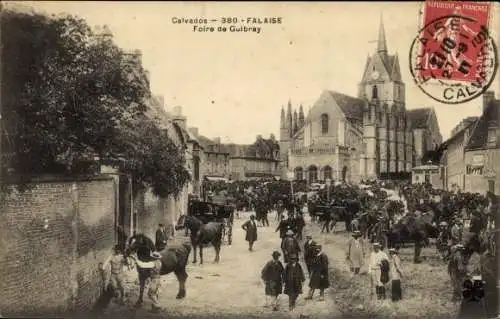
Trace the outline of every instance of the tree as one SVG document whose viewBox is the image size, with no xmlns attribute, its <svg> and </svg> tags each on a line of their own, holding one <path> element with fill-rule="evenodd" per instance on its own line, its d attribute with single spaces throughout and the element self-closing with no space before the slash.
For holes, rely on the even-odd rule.
<svg viewBox="0 0 500 319">
<path fill-rule="evenodd" d="M 146 102 L 151 95 L 148 84 L 144 81 L 147 77 L 140 62 L 130 60 L 124 52 L 113 43 L 112 36 L 100 36 L 94 33 L 84 20 L 74 16 L 50 17 L 39 14 L 28 14 L 5 10 L 1 16 L 2 64 L 1 68 L 2 110 L 2 176 L 16 176 L 25 178 L 32 175 L 48 173 L 82 173 L 82 162 L 93 162 L 96 157 L 106 160 L 124 158 L 127 163 L 126 170 L 134 174 L 134 178 L 140 187 L 151 186 L 158 194 L 165 195 L 178 192 L 189 178 L 183 164 L 182 150 L 178 150 L 166 134 L 145 118 Z M 83 172 L 89 171 L 85 165 Z"/>
</svg>

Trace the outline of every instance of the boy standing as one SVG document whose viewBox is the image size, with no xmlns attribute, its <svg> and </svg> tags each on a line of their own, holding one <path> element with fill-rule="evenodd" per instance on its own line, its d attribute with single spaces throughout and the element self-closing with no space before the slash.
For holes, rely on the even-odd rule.
<svg viewBox="0 0 500 319">
<path fill-rule="evenodd" d="M 115 294 L 115 297 L 119 298 L 119 303 L 124 305 L 124 297 L 123 274 L 123 267 L 125 266 L 126 262 L 125 258 L 122 253 L 119 244 L 114 246 L 113 253 L 105 262 L 103 265 L 103 269 L 106 269 L 109 265 L 111 269 L 110 282 L 112 287 Z"/>
<path fill-rule="evenodd" d="M 295 307 L 297 298 L 302 292 L 302 288 L 305 278 L 302 268 L 298 262 L 298 255 L 290 255 L 287 265 L 285 269 L 284 279 L 285 283 L 285 292 L 289 297 L 289 310 L 292 311 Z"/>
<path fill-rule="evenodd" d="M 389 249 L 390 261 L 390 275 L 392 283 L 391 291 L 392 293 L 392 301 L 398 301 L 402 299 L 401 279 L 402 275 L 401 266 L 401 261 L 397 251 L 393 248 Z"/>
</svg>

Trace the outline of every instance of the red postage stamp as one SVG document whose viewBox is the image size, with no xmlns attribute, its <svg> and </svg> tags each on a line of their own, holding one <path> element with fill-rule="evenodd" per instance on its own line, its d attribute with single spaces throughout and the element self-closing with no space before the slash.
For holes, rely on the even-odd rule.
<svg viewBox="0 0 500 319">
<path fill-rule="evenodd" d="M 498 63 L 498 55 L 495 44 L 489 33 L 490 22 L 492 17 L 492 3 L 464 1 L 426 1 L 424 4 L 422 24 L 423 25 L 413 43 L 410 52 L 410 70 L 417 84 L 425 94 L 436 100 L 448 104 L 458 104 L 472 100 L 488 89 L 496 74 Z"/>
</svg>

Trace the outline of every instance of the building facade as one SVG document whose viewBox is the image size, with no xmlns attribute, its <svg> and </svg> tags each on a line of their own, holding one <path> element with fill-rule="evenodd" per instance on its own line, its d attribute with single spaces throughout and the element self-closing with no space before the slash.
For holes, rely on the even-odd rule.
<svg viewBox="0 0 500 319">
<path fill-rule="evenodd" d="M 418 138 L 427 148 L 428 140 L 440 142 L 439 128 L 433 110 L 428 111 L 430 115 L 418 128 L 416 136 L 412 131 L 412 118 L 406 109 L 405 94 L 405 86 L 401 76 L 398 55 L 388 55 L 384 26 L 381 20 L 376 51 L 367 58 L 361 80 L 358 86 L 358 97 L 352 97 L 333 91 L 324 91 L 305 117 L 302 105 L 298 112 L 293 111 L 290 101 L 286 112 L 282 107 L 280 122 L 280 148 L 282 177 L 286 176 L 286 172 L 294 170 L 296 179 L 305 179 L 311 182 L 330 178 L 358 183 L 361 179 L 374 179 L 401 173 L 410 173 L 414 163 L 414 138 Z M 422 153 L 426 147 L 421 147 Z"/>
<path fill-rule="evenodd" d="M 468 192 L 478 192 L 486 195 L 488 191 L 496 195 L 500 194 L 499 188 L 500 178 L 500 132 L 499 128 L 500 118 L 500 100 L 495 99 L 494 92 L 486 92 L 483 96 L 483 113 L 475 125 L 465 149 L 464 163 L 465 165 L 465 179 L 464 190 Z"/>
<path fill-rule="evenodd" d="M 497 195 L 499 194 L 498 185 L 500 182 L 498 174 L 500 167 L 499 116 L 500 112 L 500 100 L 495 99 L 495 93 L 490 91 L 483 94 L 483 112 L 480 117 L 470 117 L 465 119 L 453 129 L 452 135 L 444 144 L 444 150 L 442 162 L 445 166 L 445 188 L 450 191 L 463 191 L 484 194 L 489 191 Z"/>
</svg>

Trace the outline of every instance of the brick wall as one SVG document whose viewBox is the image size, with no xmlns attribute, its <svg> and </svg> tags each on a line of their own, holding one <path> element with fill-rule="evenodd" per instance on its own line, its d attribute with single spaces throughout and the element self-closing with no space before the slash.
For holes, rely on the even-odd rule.
<svg viewBox="0 0 500 319">
<path fill-rule="evenodd" d="M 0 299 L 0 312 L 5 316 L 54 315 L 74 310 L 81 311 L 88 310 L 99 297 L 102 286 L 102 279 L 98 266 L 110 254 L 115 238 L 114 234 L 116 197 L 117 191 L 113 178 L 97 178 L 93 180 L 81 181 L 45 180 L 34 183 L 31 189 L 21 193 L 15 191 L 9 194 L 2 194 L 0 212 Z"/>
</svg>

